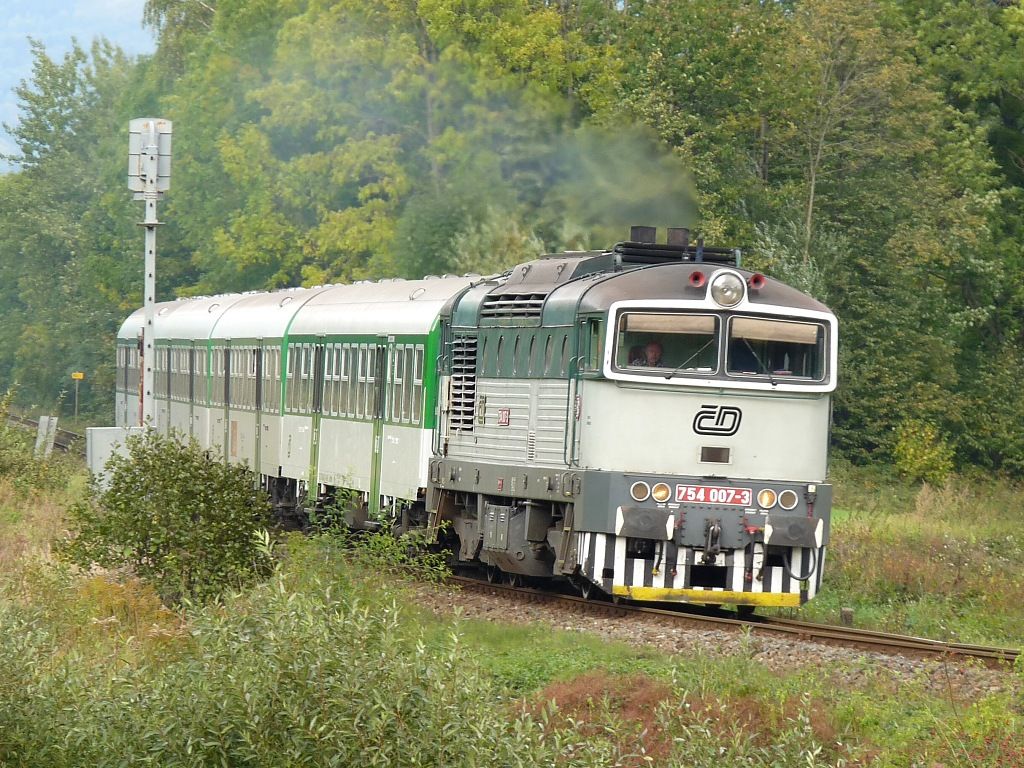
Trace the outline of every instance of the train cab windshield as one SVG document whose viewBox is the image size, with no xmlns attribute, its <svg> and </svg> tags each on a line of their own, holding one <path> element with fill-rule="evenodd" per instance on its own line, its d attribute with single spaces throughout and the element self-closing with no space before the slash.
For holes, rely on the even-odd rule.
<svg viewBox="0 0 1024 768">
<path fill-rule="evenodd" d="M 822 324 L 816 323 L 746 317 L 734 317 L 730 320 L 726 371 L 731 376 L 783 376 L 820 382 L 824 378 L 825 342 L 825 330 Z"/>
<path fill-rule="evenodd" d="M 762 380 L 817 383 L 825 379 L 828 354 L 826 326 L 820 322 L 747 316 L 674 312 L 628 311 L 618 315 L 614 367 L 622 373 L 658 374 L 666 378 L 687 377 Z"/>
<path fill-rule="evenodd" d="M 721 319 L 713 315 L 666 313 L 628 312 L 620 315 L 616 363 L 619 369 L 655 369 L 666 372 L 676 370 L 705 375 L 714 374 L 718 369 L 718 351 Z"/>
</svg>

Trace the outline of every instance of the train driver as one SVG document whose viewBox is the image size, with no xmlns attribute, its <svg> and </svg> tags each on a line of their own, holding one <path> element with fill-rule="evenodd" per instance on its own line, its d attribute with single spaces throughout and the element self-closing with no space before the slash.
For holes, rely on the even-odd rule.
<svg viewBox="0 0 1024 768">
<path fill-rule="evenodd" d="M 630 364 L 634 366 L 653 367 L 657 367 L 661 366 L 663 349 L 661 344 L 656 341 L 650 341 L 643 349 L 643 355 L 631 360 Z"/>
</svg>

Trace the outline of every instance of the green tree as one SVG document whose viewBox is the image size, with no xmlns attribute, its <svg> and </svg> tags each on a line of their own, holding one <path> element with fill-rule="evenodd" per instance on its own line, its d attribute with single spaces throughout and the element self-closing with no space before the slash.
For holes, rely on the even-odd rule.
<svg viewBox="0 0 1024 768">
<path fill-rule="evenodd" d="M 138 301 L 130 297 L 122 253 L 128 237 L 137 237 L 128 209 L 111 203 L 116 199 L 124 200 L 124 128 L 127 122 L 125 94 L 130 92 L 134 66 L 119 50 L 99 39 L 88 52 L 77 44 L 60 60 L 52 60 L 39 43 L 33 43 L 33 75 L 17 87 L 21 120 L 9 129 L 19 151 L 11 158 L 21 169 L 0 182 L 0 307 L 5 319 L 0 348 L 8 384 L 18 382 L 20 400 L 44 405 L 56 401 L 72 370 L 85 370 L 89 385 L 82 393 L 83 411 L 110 410 L 110 393 L 102 384 L 112 379 L 110 347 L 117 318 Z M 94 381 L 102 387 L 96 394 L 90 388 Z"/>
</svg>

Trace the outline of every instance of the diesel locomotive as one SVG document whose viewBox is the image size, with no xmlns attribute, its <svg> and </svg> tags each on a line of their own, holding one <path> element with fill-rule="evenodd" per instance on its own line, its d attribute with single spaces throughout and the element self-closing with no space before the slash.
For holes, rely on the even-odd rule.
<svg viewBox="0 0 1024 768">
<path fill-rule="evenodd" d="M 740 252 L 691 242 L 686 229 L 672 229 L 660 244 L 653 228 L 633 228 L 630 240 L 607 250 L 550 254 L 495 276 L 449 276 L 183 299 L 157 305 L 155 321 L 155 429 L 190 435 L 228 461 L 248 463 L 279 508 L 302 510 L 349 498 L 349 521 L 358 528 L 389 521 L 398 532 L 424 529 L 451 549 L 458 562 L 483 568 L 490 577 L 569 580 L 586 596 L 599 593 L 632 600 L 756 606 L 798 606 L 814 596 L 821 584 L 829 533 L 831 487 L 826 481 L 831 404 L 837 373 L 837 321 L 824 305 L 777 280 L 740 268 Z M 119 426 L 139 424 L 141 309 L 124 321 L 118 336 L 116 411 Z"/>
</svg>

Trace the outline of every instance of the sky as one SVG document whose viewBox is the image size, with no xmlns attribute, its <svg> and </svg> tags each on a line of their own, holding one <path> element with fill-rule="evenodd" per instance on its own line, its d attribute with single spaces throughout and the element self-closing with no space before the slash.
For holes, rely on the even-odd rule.
<svg viewBox="0 0 1024 768">
<path fill-rule="evenodd" d="M 153 52 L 155 45 L 151 32 L 142 28 L 142 14 L 145 0 L 0 0 L 0 123 L 15 124 L 18 119 L 17 99 L 12 90 L 22 81 L 31 76 L 32 60 L 28 37 L 41 40 L 50 58 L 58 60 L 70 49 L 72 37 L 86 50 L 96 37 L 103 36 L 130 55 Z M 7 132 L 0 128 L 0 155 L 16 150 Z M 0 171 L 9 170 L 5 164 L 0 163 Z"/>
</svg>

